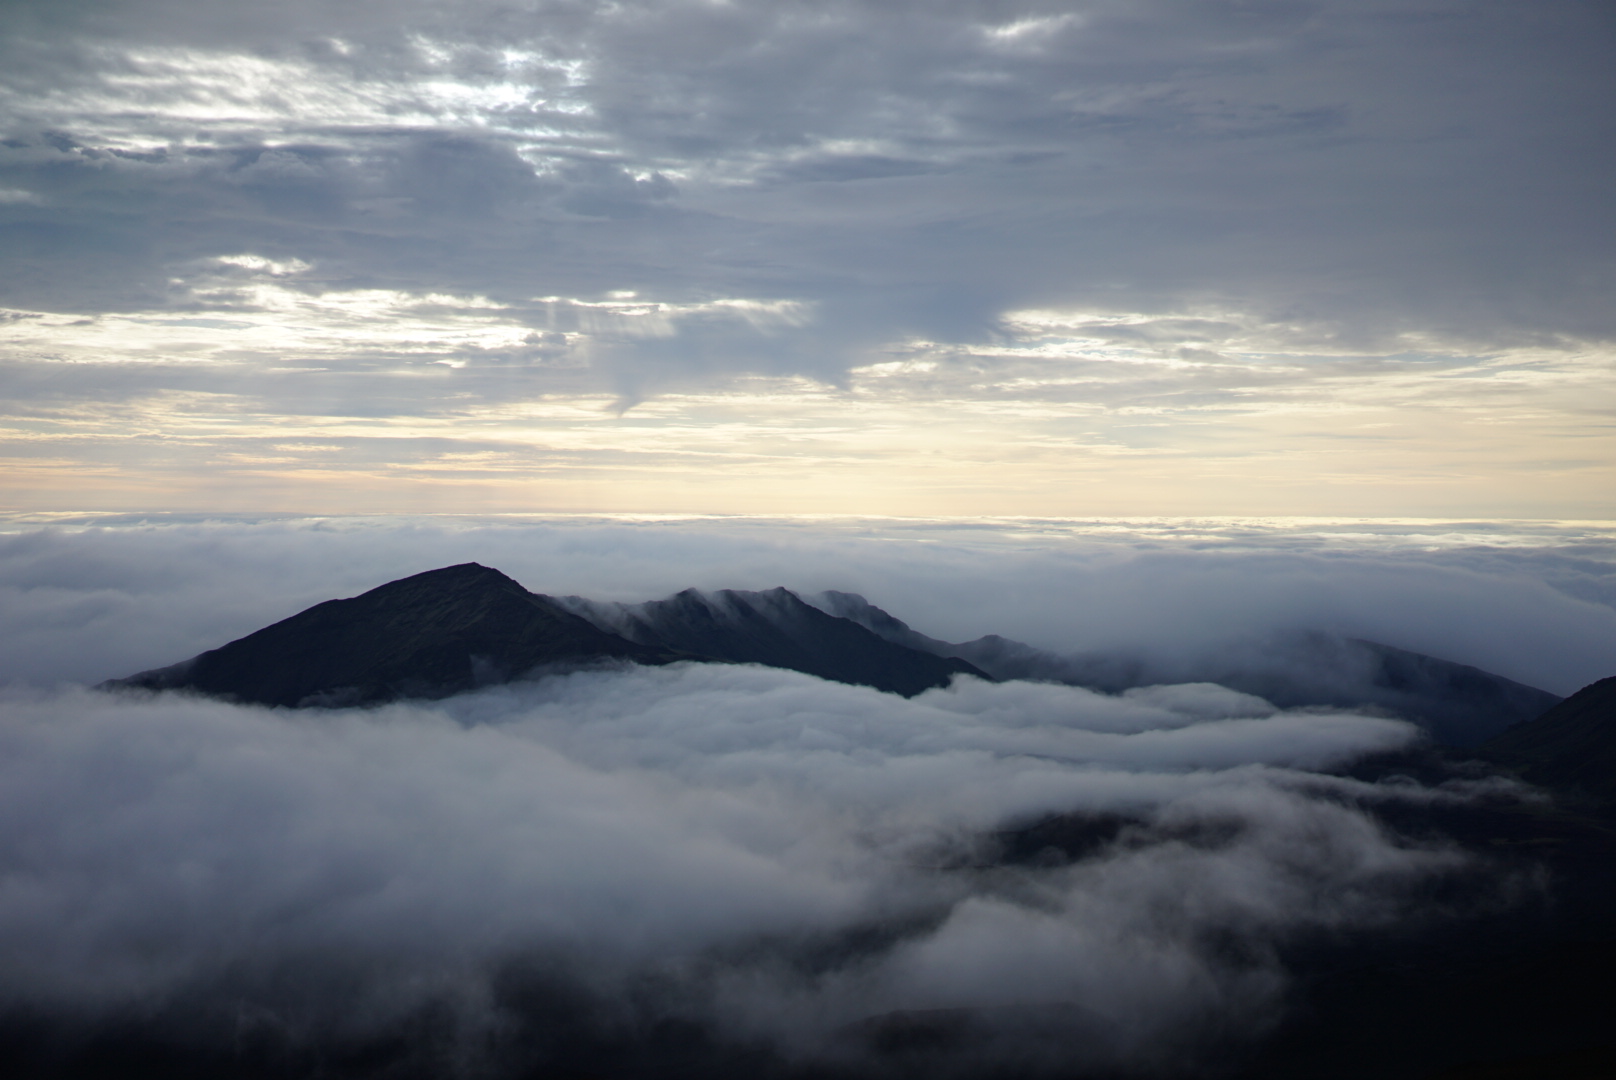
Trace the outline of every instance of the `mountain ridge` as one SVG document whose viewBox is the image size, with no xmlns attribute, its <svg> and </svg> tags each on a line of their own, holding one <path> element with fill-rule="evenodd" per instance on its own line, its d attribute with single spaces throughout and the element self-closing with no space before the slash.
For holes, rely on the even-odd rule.
<svg viewBox="0 0 1616 1080">
<path fill-rule="evenodd" d="M 100 684 L 105 689 L 183 689 L 240 702 L 287 707 L 368 705 L 406 698 L 438 698 L 545 670 L 618 661 L 657 665 L 681 660 L 764 664 L 910 696 L 946 684 L 958 673 L 990 678 L 968 663 L 894 645 L 853 622 L 826 614 L 781 587 L 761 594 L 725 590 L 710 597 L 693 589 L 642 605 L 613 605 L 533 593 L 496 569 L 466 562 L 395 580 L 351 598 L 329 600 L 185 661 Z"/>
<path fill-rule="evenodd" d="M 1589 684 L 1531 721 L 1512 727 L 1481 745 L 1482 754 L 1502 764 L 1515 766 L 1527 780 L 1566 791 L 1607 807 L 1616 807 L 1616 675 Z"/>
<path fill-rule="evenodd" d="M 677 649 L 727 660 L 784 668 L 843 682 L 874 686 L 909 696 L 946 683 L 953 675 L 966 674 L 991 680 L 988 674 L 963 659 L 935 655 L 892 642 L 850 620 L 824 612 L 783 587 L 763 591 L 723 590 L 707 593 L 689 588 L 664 599 L 632 604 L 593 601 L 574 596 L 557 598 L 558 605 L 646 647 Z"/>
<path fill-rule="evenodd" d="M 1213 682 L 1264 698 L 1281 707 L 1377 707 L 1419 723 L 1438 743 L 1469 749 L 1545 712 L 1561 699 L 1475 668 L 1363 640 L 1314 633 L 1271 639 L 1225 655 L 1170 665 L 1121 654 L 1062 655 L 993 634 L 957 644 L 929 637 L 855 593 L 830 591 L 802 596 L 782 587 L 759 591 L 686 589 L 662 599 L 628 604 L 533 593 L 501 572 L 474 562 L 403 577 L 351 598 L 329 600 L 188 660 L 102 683 L 103 688 L 184 689 L 238 701 L 285 707 L 367 705 L 405 698 L 436 698 L 537 673 L 605 663 L 665 664 L 676 661 L 755 663 L 913 697 L 963 674 L 991 681 L 1014 679 L 1063 683 L 1107 693 L 1158 683 Z"/>
<path fill-rule="evenodd" d="M 541 664 L 617 659 L 660 664 L 678 658 L 610 635 L 491 568 L 467 562 L 398 579 L 354 597 L 326 601 L 189 660 L 105 683 L 109 688 L 184 689 L 245 702 L 282 706 L 367 704 L 407 697 L 439 697 L 508 678 Z"/>
<path fill-rule="evenodd" d="M 1413 721 L 1442 744 L 1470 750 L 1516 725 L 1531 721 L 1563 700 L 1557 695 L 1466 665 L 1364 639 L 1311 631 L 1297 631 L 1234 644 L 1223 651 L 1167 663 L 1119 653 L 1059 654 L 994 634 L 955 644 L 929 637 L 855 593 L 824 591 L 808 598 L 826 611 L 851 620 L 894 643 L 968 661 L 996 679 L 1053 682 L 1109 693 L 1157 683 L 1211 682 L 1260 697 L 1280 707 L 1376 707 Z"/>
</svg>

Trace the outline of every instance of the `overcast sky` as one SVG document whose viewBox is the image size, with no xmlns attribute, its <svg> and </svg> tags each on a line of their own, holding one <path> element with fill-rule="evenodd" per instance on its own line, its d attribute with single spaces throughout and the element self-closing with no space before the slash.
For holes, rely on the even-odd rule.
<svg viewBox="0 0 1616 1080">
<path fill-rule="evenodd" d="M 1233 0 L 570 2 L 215 3 L 204 0 L 12 0 L 0 9 L 0 502 L 25 510 L 559 511 L 973 514 L 1311 514 L 1595 518 L 1616 516 L 1616 199 L 1616 9 L 1601 0 Z"/>
</svg>

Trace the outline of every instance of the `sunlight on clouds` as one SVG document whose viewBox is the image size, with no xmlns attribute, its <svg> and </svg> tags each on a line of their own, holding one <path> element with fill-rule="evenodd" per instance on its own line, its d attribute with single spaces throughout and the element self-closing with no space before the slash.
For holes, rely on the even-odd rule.
<svg viewBox="0 0 1616 1080">
<path fill-rule="evenodd" d="M 1234 497 L 1277 514 L 1327 506 L 1375 507 L 1390 503 L 1415 516 L 1428 516 L 1471 498 L 1566 499 L 1611 476 L 1601 459 L 1566 460 L 1554 454 L 1564 433 L 1523 424 L 1502 425 L 1485 453 L 1455 451 L 1473 425 L 1463 411 L 1366 411 L 1364 425 L 1341 422 L 1352 410 L 1327 402 L 1233 419 L 1137 408 L 885 397 L 857 384 L 848 392 L 754 379 L 742 392 L 659 396 L 618 419 L 604 396 L 559 396 L 524 403 L 468 402 L 439 414 L 384 417 L 286 415 L 217 400 L 157 398 L 103 415 L 74 417 L 71 458 L 48 433 L 37 446 L 57 462 L 51 466 L 8 439 L 13 490 L 49 489 L 63 506 L 108 502 L 108 479 L 139 463 L 143 483 L 111 496 L 111 505 L 141 505 L 159 488 L 183 505 L 191 491 L 246 509 L 557 509 L 680 512 L 847 512 L 911 514 L 1140 512 L 1164 505 L 1208 512 Z M 436 396 L 453 395 L 453 381 L 434 384 Z"/>
<path fill-rule="evenodd" d="M 371 290 L 313 291 L 309 263 L 243 254 L 218 258 L 182 285 L 200 312 L 105 315 L 93 319 L 20 312 L 0 325 L 15 354 L 106 365 L 132 361 L 253 365 L 303 381 L 276 390 L 227 380 L 202 391 L 154 388 L 113 401 L 17 404 L 4 422 L 11 499 L 85 506 L 221 497 L 221 478 L 242 504 L 298 510 L 443 508 L 948 514 L 1062 513 L 1211 512 L 1233 500 L 1265 514 L 1349 507 L 1365 513 L 1450 514 L 1503 502 L 1520 512 L 1615 489 L 1605 415 L 1616 358 L 1604 350 L 1518 349 L 1487 356 L 1431 355 L 1418 358 L 1246 351 L 1292 332 L 1237 313 L 1165 315 L 1015 312 L 999 344 L 967 348 L 920 340 L 894 344 L 836 387 L 807 378 L 732 374 L 706 388 L 655 394 L 623 413 L 594 364 L 595 346 L 617 341 L 661 342 L 715 318 L 771 334 L 805 325 L 814 315 L 805 303 L 735 298 L 674 303 L 619 289 L 600 299 L 541 296 L 524 308 L 478 296 Z M 397 378 L 384 395 L 373 382 L 361 408 L 321 398 L 317 382 L 389 358 Z M 481 357 L 532 352 L 521 368 L 503 369 Z M 120 463 L 143 474 L 136 485 L 109 484 Z"/>
<path fill-rule="evenodd" d="M 312 269 L 312 265 L 297 258 L 284 261 L 278 261 L 251 254 L 220 256 L 215 261 L 220 264 L 240 267 L 245 269 L 264 272 L 276 277 L 302 273 Z"/>
<path fill-rule="evenodd" d="M 104 145 L 144 146 L 168 142 L 168 133 L 159 128 L 176 124 L 249 125 L 274 131 L 283 123 L 301 128 L 311 121 L 344 124 L 393 122 L 389 107 L 399 104 L 397 93 L 384 86 L 337 80 L 314 63 L 184 49 L 129 51 L 108 49 L 103 59 L 104 67 L 96 85 L 59 90 L 46 99 L 29 101 L 29 111 L 44 118 L 73 118 L 77 130 L 92 134 Z M 128 114 L 138 108 L 138 123 Z"/>
<path fill-rule="evenodd" d="M 991 45 L 1002 48 L 1025 49 L 1037 48 L 1044 44 L 1046 39 L 1069 27 L 1082 27 L 1084 20 L 1081 15 L 1069 12 L 1058 15 L 1028 16 L 1006 24 L 981 28 L 984 35 Z"/>
<path fill-rule="evenodd" d="M 1173 312 L 1130 312 L 1066 310 L 1022 310 L 1005 313 L 1002 320 L 1007 331 L 1031 345 L 1078 346 L 1129 343 L 1158 350 L 1219 348 L 1238 353 L 1332 352 L 1328 329 L 1294 322 L 1283 322 L 1228 307 L 1201 307 Z M 1425 342 L 1430 351 L 1441 351 L 1434 342 Z"/>
<path fill-rule="evenodd" d="M 188 290 L 195 301 L 209 306 L 196 315 L 176 317 L 173 312 L 109 313 L 90 319 L 47 313 L 23 313 L 0 326 L 0 341 L 21 357 L 79 363 L 274 362 L 319 360 L 340 366 L 377 353 L 398 356 L 435 356 L 458 350 L 520 347 L 529 328 L 499 317 L 500 306 L 481 298 L 417 296 L 393 290 L 372 289 L 308 293 L 263 280 L 248 284 L 206 285 Z"/>
<path fill-rule="evenodd" d="M 550 59 L 533 50 L 497 49 L 502 79 L 472 80 L 435 73 L 426 78 L 368 77 L 365 67 L 341 69 L 307 59 L 180 47 L 134 48 L 98 47 L 95 78 L 83 84 L 57 88 L 44 95 L 19 95 L 0 84 L 0 101 L 15 115 L 71 129 L 109 147 L 139 148 L 201 142 L 238 133 L 294 135 L 312 127 L 469 126 L 527 132 L 533 117 L 582 115 L 590 109 L 574 92 L 586 82 L 587 63 L 575 58 Z M 473 47 L 416 39 L 416 46 L 430 72 L 447 65 Z M 350 58 L 355 50 L 332 47 L 341 57 Z"/>
<path fill-rule="evenodd" d="M 0 311 L 0 342 L 19 358 L 81 363 L 268 362 L 280 366 L 299 359 L 342 368 L 373 357 L 424 358 L 453 367 L 465 366 L 464 354 L 528 349 L 537 328 L 555 333 L 563 349 L 587 345 L 592 338 L 671 338 L 688 320 L 727 319 L 764 333 L 800 327 L 812 319 L 811 304 L 734 297 L 684 303 L 636 299 L 630 292 L 599 301 L 553 296 L 535 299 L 533 310 L 519 310 L 484 296 L 374 289 L 319 289 L 317 282 L 281 280 L 306 276 L 313 265 L 297 258 L 277 260 L 250 253 L 216 257 L 195 275 L 170 282 L 178 310 L 103 314 L 92 318 L 47 312 Z"/>
<path fill-rule="evenodd" d="M 673 336 L 683 318 L 714 315 L 738 319 L 754 329 L 765 332 L 804 326 L 813 318 L 813 305 L 795 301 L 772 301 L 738 298 L 682 303 L 638 299 L 633 291 L 618 291 L 601 301 L 589 301 L 553 296 L 535 298 L 534 302 L 543 305 L 545 324 L 552 329 L 575 329 L 590 334 L 609 334 L 655 338 Z"/>
</svg>

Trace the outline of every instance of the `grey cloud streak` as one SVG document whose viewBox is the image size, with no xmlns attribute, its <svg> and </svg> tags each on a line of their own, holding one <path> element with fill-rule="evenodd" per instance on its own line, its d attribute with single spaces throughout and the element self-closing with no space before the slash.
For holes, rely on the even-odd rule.
<svg viewBox="0 0 1616 1080">
<path fill-rule="evenodd" d="M 1 181 L 45 200 L 12 203 L 11 302 L 81 310 L 169 304 L 166 280 L 185 260 L 242 251 L 313 261 L 320 281 L 491 295 L 520 305 L 535 295 L 599 296 L 619 288 L 670 301 L 741 295 L 815 303 L 813 325 L 771 339 L 734 326 L 694 326 L 674 339 L 616 351 L 603 376 L 626 395 L 758 369 L 835 380 L 868 349 L 912 335 L 957 344 L 992 340 L 1004 311 L 1045 304 L 1165 312 L 1213 302 L 1335 347 L 1405 351 L 1400 332 L 1479 350 L 1558 336 L 1608 338 L 1609 210 L 1595 180 L 1609 171 L 1608 116 L 1587 104 L 1609 98 L 1609 13 L 1594 3 L 1539 8 L 1447 1 L 1424 4 L 754 5 L 398 5 L 360 20 L 334 5 L 305 5 L 266 16 L 191 4 L 12 8 L 7 65 L 12 127 Z"/>
</svg>

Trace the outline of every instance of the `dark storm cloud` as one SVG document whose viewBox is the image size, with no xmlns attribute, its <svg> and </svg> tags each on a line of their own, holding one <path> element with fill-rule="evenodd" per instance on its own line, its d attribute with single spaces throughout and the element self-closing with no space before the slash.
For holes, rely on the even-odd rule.
<svg viewBox="0 0 1616 1080">
<path fill-rule="evenodd" d="M 8 142 L 0 159 L 0 187 L 23 193 L 5 204 L 10 304 L 80 310 L 172 303 L 168 279 L 189 260 L 244 251 L 316 264 L 307 288 L 353 285 L 489 295 L 506 302 L 630 289 L 664 301 L 746 296 L 813 304 L 813 322 L 771 339 L 742 324 L 693 325 L 660 341 L 609 350 L 606 378 L 625 394 L 741 370 L 791 371 L 833 381 L 864 348 L 911 335 L 947 342 L 988 341 L 1005 311 L 1035 305 L 1170 311 L 1212 302 L 1319 343 L 1380 350 L 1402 332 L 1483 350 L 1528 340 L 1609 336 L 1611 210 L 1599 183 L 1610 167 L 1611 18 L 1600 4 L 1429 3 L 838 4 L 432 5 L 292 5 L 267 12 L 185 3 L 8 6 L 4 76 Z"/>
</svg>

